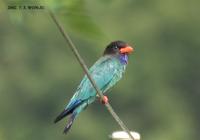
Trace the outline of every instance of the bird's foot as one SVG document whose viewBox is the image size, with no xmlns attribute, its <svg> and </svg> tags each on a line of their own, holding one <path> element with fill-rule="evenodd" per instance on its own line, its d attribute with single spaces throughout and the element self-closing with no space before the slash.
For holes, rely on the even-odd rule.
<svg viewBox="0 0 200 140">
<path fill-rule="evenodd" d="M 108 102 L 108 97 L 107 96 L 103 96 L 103 99 L 100 100 L 102 104 L 107 104 Z"/>
</svg>

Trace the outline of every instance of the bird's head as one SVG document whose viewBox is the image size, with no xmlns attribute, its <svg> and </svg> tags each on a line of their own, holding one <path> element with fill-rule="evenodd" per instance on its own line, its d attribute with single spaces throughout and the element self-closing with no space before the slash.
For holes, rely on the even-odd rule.
<svg viewBox="0 0 200 140">
<path fill-rule="evenodd" d="M 115 42 L 111 42 L 106 48 L 104 52 L 104 55 L 116 55 L 120 54 L 118 55 L 123 54 L 129 54 L 134 51 L 134 49 L 126 43 L 122 41 L 113 41 Z"/>
</svg>

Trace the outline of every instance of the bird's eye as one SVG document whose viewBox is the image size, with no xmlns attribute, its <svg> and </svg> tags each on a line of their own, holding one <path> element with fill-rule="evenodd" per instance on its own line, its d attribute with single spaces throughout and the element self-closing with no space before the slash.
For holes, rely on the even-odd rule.
<svg viewBox="0 0 200 140">
<path fill-rule="evenodd" d="M 119 48 L 116 46 L 114 46 L 114 49 L 117 50 Z"/>
</svg>

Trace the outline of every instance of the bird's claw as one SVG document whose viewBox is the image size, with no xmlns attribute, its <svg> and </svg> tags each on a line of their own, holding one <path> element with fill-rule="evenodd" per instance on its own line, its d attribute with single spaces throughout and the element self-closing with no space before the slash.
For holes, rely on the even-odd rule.
<svg viewBox="0 0 200 140">
<path fill-rule="evenodd" d="M 108 97 L 107 96 L 103 96 L 103 99 L 100 100 L 102 104 L 107 104 L 108 102 Z"/>
</svg>

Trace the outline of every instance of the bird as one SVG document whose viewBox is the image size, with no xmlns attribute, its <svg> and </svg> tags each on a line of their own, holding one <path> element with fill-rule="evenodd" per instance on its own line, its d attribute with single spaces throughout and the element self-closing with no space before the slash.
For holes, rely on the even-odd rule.
<svg viewBox="0 0 200 140">
<path fill-rule="evenodd" d="M 102 93 L 105 94 L 107 90 L 114 86 L 122 77 L 122 75 L 125 71 L 126 67 L 128 63 L 128 55 L 134 51 L 134 48 L 127 44 L 126 42 L 117 40 L 112 42 L 108 44 L 103 53 L 103 54 L 94 64 L 89 70 L 89 72 L 91 76 Z M 54 123 L 56 123 L 64 118 L 64 117 L 69 116 L 68 122 L 67 123 L 64 129 L 63 133 L 67 133 L 70 129 L 74 121 L 80 113 L 81 112 L 85 109 L 86 109 L 88 105 L 94 102 L 98 97 L 96 91 L 90 81 L 86 75 L 85 74 L 74 94 L 67 105 L 62 112 L 58 115 L 54 121 Z M 103 99 L 101 99 L 102 104 L 107 104 L 108 102 L 108 97 L 104 95 L 103 95 Z"/>
</svg>

